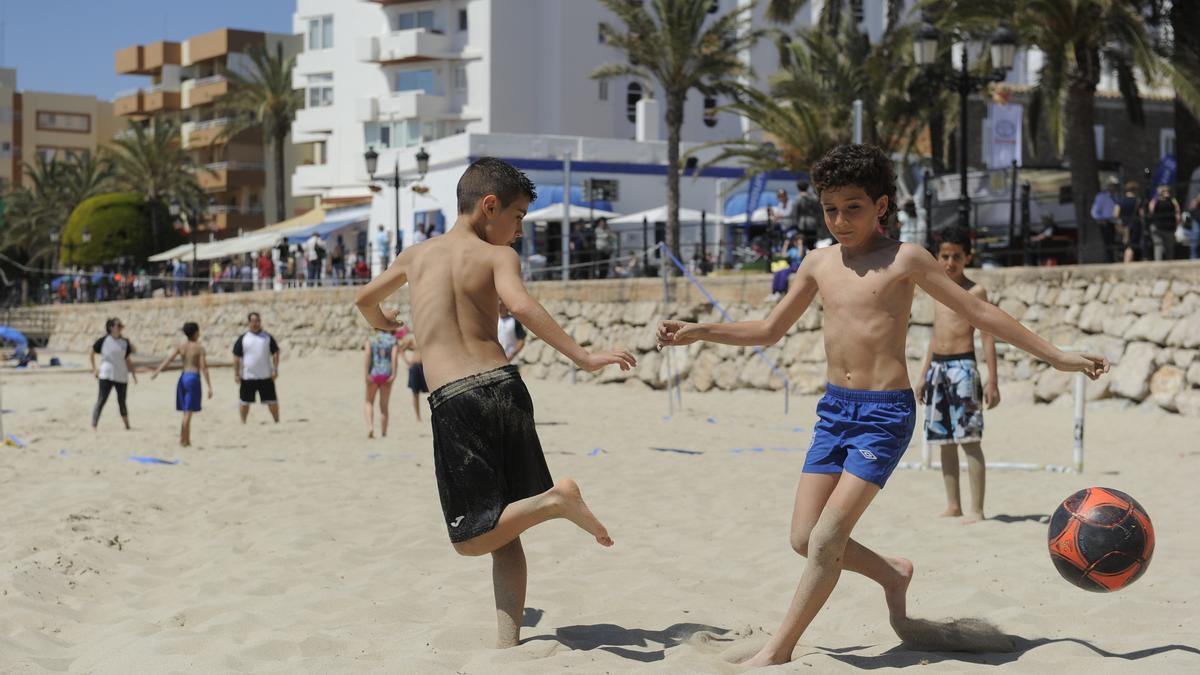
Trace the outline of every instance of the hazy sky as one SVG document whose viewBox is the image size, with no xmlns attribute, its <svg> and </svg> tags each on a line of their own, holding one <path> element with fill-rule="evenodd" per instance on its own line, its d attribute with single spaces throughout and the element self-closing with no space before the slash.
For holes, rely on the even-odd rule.
<svg viewBox="0 0 1200 675">
<path fill-rule="evenodd" d="M 224 27 L 291 33 L 295 0 L 0 0 L 0 65 L 17 69 L 17 89 L 94 95 L 109 101 L 119 91 L 144 84 L 148 79 L 141 76 L 120 76 L 114 73 L 114 54 L 120 48 L 164 39 L 178 41 L 197 34 Z"/>
</svg>

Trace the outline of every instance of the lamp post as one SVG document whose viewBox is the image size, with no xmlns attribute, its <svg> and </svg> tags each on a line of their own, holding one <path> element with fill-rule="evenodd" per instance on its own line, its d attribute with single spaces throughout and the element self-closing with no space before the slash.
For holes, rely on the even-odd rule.
<svg viewBox="0 0 1200 675">
<path fill-rule="evenodd" d="M 396 155 L 394 173 L 389 182 L 393 190 L 395 213 L 395 254 L 399 255 L 403 248 L 400 217 L 399 191 L 406 183 L 400 178 L 399 161 L 399 153 Z M 419 176 L 416 180 L 408 182 L 413 184 L 423 179 L 427 172 L 430 156 L 422 146 L 415 157 Z M 374 181 L 378 162 L 378 154 L 372 146 L 364 155 L 367 171 L 372 181 Z"/>
<path fill-rule="evenodd" d="M 992 68 L 990 73 L 975 76 L 970 73 L 968 60 L 970 41 L 969 36 L 963 36 L 960 69 L 956 71 L 952 66 L 948 68 L 938 63 L 937 57 L 940 32 L 926 20 L 915 34 L 913 40 L 915 62 L 925 70 L 927 76 L 945 85 L 955 87 L 959 95 L 959 157 L 960 191 L 958 211 L 960 226 L 969 227 L 971 206 L 967 182 L 967 162 L 968 98 L 971 93 L 982 89 L 992 82 L 1003 81 L 1015 60 L 1016 42 L 1014 33 L 1006 27 L 1000 27 L 989 37 Z"/>
</svg>

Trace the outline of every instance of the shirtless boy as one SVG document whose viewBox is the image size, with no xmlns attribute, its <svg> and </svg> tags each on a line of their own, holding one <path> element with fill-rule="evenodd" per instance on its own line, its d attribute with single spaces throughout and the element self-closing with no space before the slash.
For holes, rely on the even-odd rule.
<svg viewBox="0 0 1200 675">
<path fill-rule="evenodd" d="M 205 349 L 199 342 L 200 332 L 198 325 L 194 322 L 186 322 L 182 330 L 187 340 L 176 347 L 156 369 L 151 376 L 152 380 L 178 356 L 182 359 L 182 371 L 177 384 L 176 399 L 176 407 L 183 415 L 180 438 L 180 447 L 190 447 L 190 424 L 193 413 L 201 411 L 201 393 L 200 376 L 202 372 L 208 391 L 208 398 L 212 397 L 213 392 L 209 375 Z"/>
<path fill-rule="evenodd" d="M 877 233 L 895 210 L 895 175 L 890 160 L 874 145 L 844 145 L 830 151 L 812 169 L 826 224 L 839 244 L 811 252 L 802 262 L 785 297 L 764 320 L 719 324 L 696 324 L 670 320 L 661 322 L 657 333 L 660 346 L 686 345 L 699 340 L 745 346 L 774 344 L 784 336 L 820 291 L 822 297 L 824 342 L 829 383 L 817 409 L 819 418 L 796 493 L 791 529 L 791 545 L 808 560 L 781 628 L 747 664 L 757 666 L 788 662 L 799 638 L 831 594 L 843 568 L 862 574 L 882 585 L 893 626 L 906 617 L 905 599 L 914 568 L 907 559 L 881 556 L 850 538 L 854 526 L 894 469 L 910 441 L 915 425 L 915 401 L 908 377 L 904 348 L 915 285 L 986 333 L 993 334 L 1064 371 L 1083 371 L 1094 379 L 1109 368 L 1102 356 L 1062 352 L 995 307 L 956 285 L 928 252 L 913 244 L 902 244 Z"/>
<path fill-rule="evenodd" d="M 928 443 L 941 446 L 941 465 L 948 506 L 942 517 L 962 517 L 959 478 L 959 462 L 955 445 L 961 446 L 967 459 L 972 502 L 964 523 L 974 523 L 984 518 L 985 462 L 981 446 L 983 427 L 983 408 L 991 409 L 1000 403 L 997 374 L 997 360 L 994 340 L 988 333 L 981 333 L 982 348 L 989 373 L 987 385 L 983 387 L 976 361 L 974 343 L 975 328 L 965 318 L 936 301 L 932 335 L 917 386 L 917 399 L 926 406 L 924 436 Z M 971 243 L 969 231 L 960 226 L 951 226 L 939 233 L 936 239 L 937 260 L 953 282 L 971 294 L 987 302 L 987 289 L 965 276 L 964 270 L 971 260 Z"/>
<path fill-rule="evenodd" d="M 500 648 L 518 644 L 526 590 L 526 565 L 519 535 L 537 524 L 564 517 L 589 533 L 604 547 L 613 543 L 605 528 L 584 503 L 577 484 L 568 478 L 552 482 L 534 426 L 532 401 L 515 367 L 510 365 L 497 339 L 498 303 L 501 299 L 530 331 L 588 372 L 613 364 L 625 371 L 636 365 L 633 355 L 619 350 L 588 353 L 569 337 L 523 287 L 519 258 L 510 245 L 520 234 L 523 218 L 535 196 L 534 186 L 524 174 L 497 158 L 481 158 L 468 167 L 457 185 L 458 217 L 450 232 L 405 249 L 385 272 L 357 292 L 356 305 L 372 327 L 397 330 L 396 311 L 381 309 L 380 303 L 402 286 L 409 283 L 411 311 L 426 377 L 433 390 L 429 397 L 436 473 L 444 516 L 452 545 L 460 555 L 491 554 Z"/>
</svg>

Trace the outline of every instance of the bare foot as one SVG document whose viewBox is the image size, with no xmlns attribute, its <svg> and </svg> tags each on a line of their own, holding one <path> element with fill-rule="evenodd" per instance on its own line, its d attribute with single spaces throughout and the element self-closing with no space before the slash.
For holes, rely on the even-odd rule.
<svg viewBox="0 0 1200 675">
<path fill-rule="evenodd" d="M 771 647 L 770 642 L 749 659 L 740 664 L 750 668 L 766 667 L 783 664 L 790 662 L 790 654 L 786 655 L 779 655 Z"/>
<path fill-rule="evenodd" d="M 984 514 L 980 512 L 969 512 L 961 523 L 966 524 L 973 524 L 986 519 L 985 518 Z"/>
<path fill-rule="evenodd" d="M 593 514 L 583 499 L 578 485 L 572 479 L 564 479 L 557 482 L 551 491 L 562 500 L 563 516 L 595 537 L 597 542 L 604 546 L 612 546 L 613 541 L 609 536 L 607 530 Z"/>
<path fill-rule="evenodd" d="M 374 436 L 374 431 L 372 430 L 368 432 L 368 439 L 372 439 L 376 436 Z"/>
<path fill-rule="evenodd" d="M 945 511 L 939 514 L 939 517 L 960 517 L 964 515 L 961 508 L 948 507 Z"/>
<path fill-rule="evenodd" d="M 911 561 L 904 558 L 892 558 L 884 557 L 896 573 L 894 580 L 885 588 L 885 597 L 889 612 L 889 616 L 892 622 L 906 618 L 906 593 L 914 573 L 914 567 Z"/>
</svg>

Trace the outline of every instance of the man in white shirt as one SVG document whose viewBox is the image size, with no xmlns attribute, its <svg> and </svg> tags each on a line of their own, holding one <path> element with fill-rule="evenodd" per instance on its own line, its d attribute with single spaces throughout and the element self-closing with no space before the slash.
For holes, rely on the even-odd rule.
<svg viewBox="0 0 1200 675">
<path fill-rule="evenodd" d="M 498 340 L 509 363 L 513 363 L 525 345 L 526 331 L 520 323 L 510 312 L 502 300 L 499 304 L 498 335 Z"/>
<path fill-rule="evenodd" d="M 256 393 L 259 401 L 266 404 L 275 422 L 279 423 L 279 410 L 274 381 L 278 376 L 279 356 L 280 349 L 273 337 L 262 329 L 260 314 L 252 311 L 248 316 L 248 331 L 240 336 L 236 341 L 233 348 L 235 381 L 240 385 L 239 410 L 242 423 L 246 422 L 250 406 L 255 400 Z"/>
</svg>

